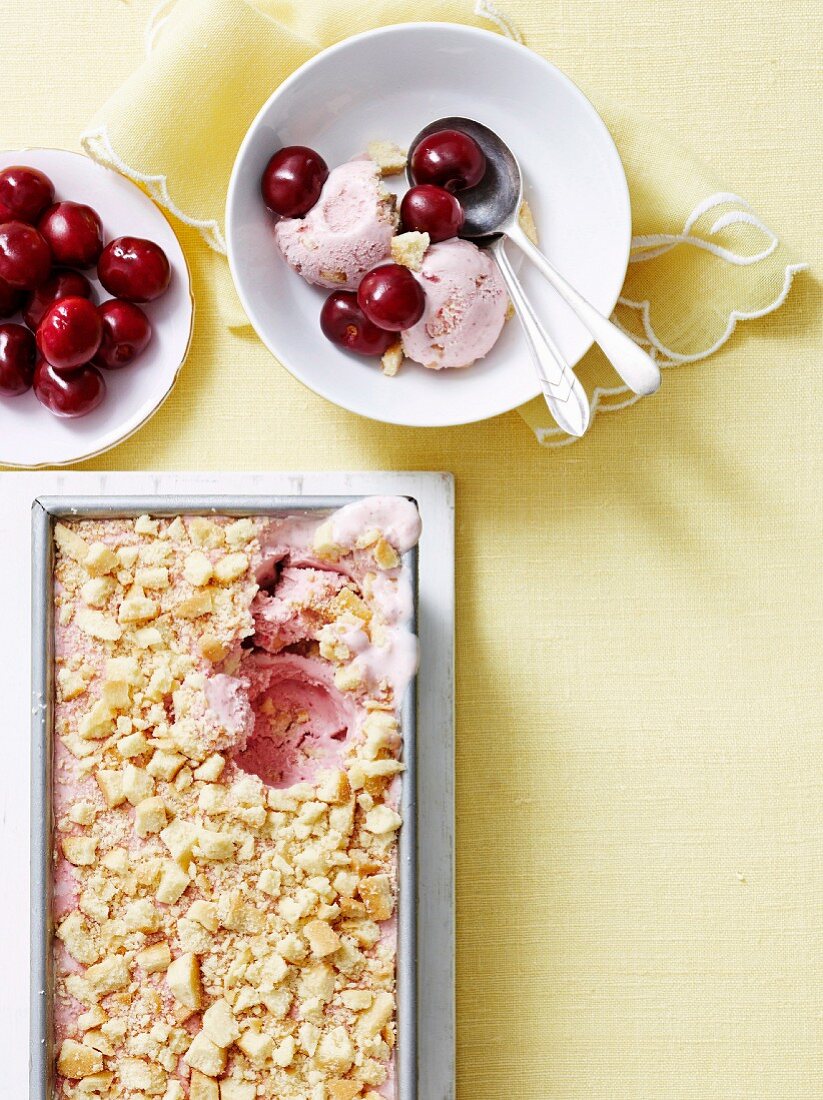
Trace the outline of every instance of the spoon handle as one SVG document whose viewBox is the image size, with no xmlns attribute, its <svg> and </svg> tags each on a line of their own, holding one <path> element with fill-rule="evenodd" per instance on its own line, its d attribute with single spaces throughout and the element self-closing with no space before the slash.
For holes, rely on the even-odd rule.
<svg viewBox="0 0 823 1100">
<path fill-rule="evenodd" d="M 661 379 L 659 367 L 643 349 L 587 301 L 556 269 L 526 235 L 517 223 L 514 222 L 506 227 L 506 234 L 526 255 L 589 331 L 625 384 L 636 394 L 644 396 L 654 393 L 660 387 Z"/>
<path fill-rule="evenodd" d="M 546 402 L 555 421 L 568 434 L 579 437 L 587 430 L 590 420 L 590 407 L 585 391 L 574 372 L 542 325 L 526 295 L 503 247 L 503 239 L 499 238 L 491 247 L 511 300 L 522 326 L 538 375 Z"/>
</svg>

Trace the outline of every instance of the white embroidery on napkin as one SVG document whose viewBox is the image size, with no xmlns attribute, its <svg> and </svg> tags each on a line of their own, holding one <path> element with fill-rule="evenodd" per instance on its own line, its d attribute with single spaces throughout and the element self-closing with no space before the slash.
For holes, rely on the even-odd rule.
<svg viewBox="0 0 823 1100">
<path fill-rule="evenodd" d="M 700 249 L 733 266 L 746 267 L 762 263 L 774 254 L 780 243 L 776 235 L 755 215 L 747 202 L 731 192 L 717 192 L 698 203 L 686 220 L 681 233 L 641 235 L 632 238 L 629 265 L 650 262 L 677 247 L 684 246 Z M 687 353 L 668 347 L 655 331 L 651 319 L 651 302 L 647 299 L 636 301 L 622 294 L 617 303 L 636 312 L 642 324 L 643 336 L 629 330 L 615 313 L 611 318 L 618 327 L 647 350 L 662 369 L 701 361 L 711 356 L 730 339 L 739 321 L 760 318 L 778 309 L 787 299 L 795 274 L 809 268 L 808 262 L 787 263 L 783 268 L 781 284 L 775 295 L 766 305 L 755 308 L 735 307 L 728 314 L 722 334 L 701 350 Z M 623 386 L 607 387 L 596 386 L 591 397 L 592 423 L 598 413 L 620 411 L 642 399 Z M 747 253 L 721 244 L 711 238 L 737 225 L 747 225 L 765 236 L 763 246 Z M 547 447 L 567 446 L 577 441 L 558 427 L 536 428 L 535 434 L 540 444 Z M 716 210 L 730 205 L 735 207 L 718 214 L 701 235 L 699 221 Z"/>
<path fill-rule="evenodd" d="M 523 43 L 523 39 L 518 29 L 500 13 L 498 9 L 488 0 L 477 0 L 474 11 L 476 15 L 496 25 L 505 36 L 521 44 Z"/>
<path fill-rule="evenodd" d="M 176 205 L 170 196 L 166 175 L 142 173 L 122 160 L 113 149 L 105 125 L 101 125 L 95 129 L 85 131 L 81 136 L 81 144 L 85 152 L 93 159 L 116 169 L 129 178 L 144 185 L 153 199 L 160 205 L 167 209 L 183 223 L 199 230 L 207 244 L 214 250 L 224 255 L 227 251 L 226 243 L 219 223 L 213 219 L 198 219 L 187 214 Z"/>
</svg>

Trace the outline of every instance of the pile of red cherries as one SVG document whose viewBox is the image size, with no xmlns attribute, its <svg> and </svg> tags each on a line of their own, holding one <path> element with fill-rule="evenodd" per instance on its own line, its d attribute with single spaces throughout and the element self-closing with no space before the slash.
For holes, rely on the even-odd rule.
<svg viewBox="0 0 823 1100">
<path fill-rule="evenodd" d="M 412 151 L 410 165 L 414 184 L 400 202 L 401 231 L 427 233 L 432 244 L 460 235 L 465 215 L 456 193 L 476 186 L 486 173 L 486 159 L 477 141 L 459 130 L 447 129 L 427 135 Z M 357 291 L 334 291 L 325 302 L 320 315 L 321 330 L 329 340 L 350 351 L 367 356 L 382 356 L 397 339 L 397 334 L 417 324 L 425 309 L 425 292 L 409 269 L 396 263 L 381 263 L 364 276 Z M 329 171 L 325 161 L 315 151 L 298 145 L 281 149 L 269 160 L 260 185 L 267 208 L 281 217 L 303 217 L 317 202 Z"/>
<path fill-rule="evenodd" d="M 80 417 L 94 410 L 105 397 L 106 385 L 102 372 L 126 367 L 143 352 L 152 337 L 151 323 L 139 305 L 160 297 L 169 287 L 171 269 L 164 251 L 152 241 L 124 235 L 104 245 L 101 219 L 90 206 L 70 201 L 56 201 L 53 182 L 38 169 L 15 165 L 0 172 L 0 323 L 0 354 L 0 397 L 15 397 L 33 388 L 37 399 L 57 417 Z M 95 267 L 101 284 L 113 297 L 96 307 L 92 299 L 92 285 L 81 271 Z M 6 322 L 20 312 L 24 324 Z"/>
</svg>

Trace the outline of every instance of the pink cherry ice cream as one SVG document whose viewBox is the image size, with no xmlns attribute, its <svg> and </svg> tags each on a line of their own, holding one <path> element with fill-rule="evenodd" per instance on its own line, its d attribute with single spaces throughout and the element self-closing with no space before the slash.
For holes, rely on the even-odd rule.
<svg viewBox="0 0 823 1100">
<path fill-rule="evenodd" d="M 340 767 L 357 723 L 356 707 L 335 687 L 332 673 L 324 663 L 295 653 L 276 655 L 257 654 L 245 665 L 253 684 L 255 717 L 252 736 L 246 748 L 235 755 L 235 761 L 244 771 L 257 775 L 270 787 L 287 788 L 298 782 L 312 780 L 320 768 Z"/>
<path fill-rule="evenodd" d="M 356 501 L 327 516 L 92 519 L 55 526 L 55 670 L 53 790 L 54 1023 L 56 1074 L 54 1096 L 202 1098 L 219 1095 L 238 1100 L 354 1096 L 394 1099 L 397 848 L 402 739 L 401 702 L 417 666 L 417 641 L 410 629 L 412 590 L 402 556 L 419 540 L 420 521 L 416 506 L 405 498 L 379 497 Z"/>
<path fill-rule="evenodd" d="M 496 343 L 505 322 L 508 303 L 505 287 L 496 265 L 489 254 L 468 241 L 452 239 L 431 246 L 426 253 L 417 276 L 426 293 L 426 307 L 420 321 L 402 334 L 403 351 L 410 358 L 430 369 L 466 367 L 485 356 Z"/>
<path fill-rule="evenodd" d="M 274 227 L 275 241 L 286 262 L 309 283 L 327 288 L 356 290 L 367 271 L 389 256 L 392 237 L 398 228 L 394 197 L 382 183 L 377 165 L 369 158 L 357 158 L 332 169 L 323 187 L 318 201 L 304 218 L 288 218 L 277 222 Z"/>
<path fill-rule="evenodd" d="M 371 142 L 368 156 L 359 156 L 331 170 L 315 203 L 303 217 L 283 218 L 274 225 L 274 240 L 285 262 L 309 284 L 335 291 L 317 309 L 322 335 L 346 352 L 380 359 L 385 376 L 398 374 L 405 357 L 431 370 L 468 367 L 487 356 L 500 337 L 510 306 L 503 281 L 493 257 L 469 240 L 449 236 L 463 225 L 459 196 L 433 185 L 409 206 L 420 186 L 407 193 L 401 205 L 403 227 L 397 214 L 396 199 L 383 184 L 382 176 L 399 176 L 407 166 L 407 154 L 390 142 Z M 269 630 L 277 626 L 278 607 L 268 606 Z M 288 629 L 298 629 L 298 623 L 288 623 Z M 447 218 L 443 206 L 444 199 L 449 207 Z"/>
</svg>

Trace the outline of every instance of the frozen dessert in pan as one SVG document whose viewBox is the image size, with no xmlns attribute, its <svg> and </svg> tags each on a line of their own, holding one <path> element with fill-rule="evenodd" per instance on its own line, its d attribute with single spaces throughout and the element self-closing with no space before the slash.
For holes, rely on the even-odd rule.
<svg viewBox="0 0 823 1100">
<path fill-rule="evenodd" d="M 397 852 L 402 736 L 399 705 L 416 667 L 417 644 L 410 630 L 411 587 L 401 556 L 418 540 L 420 525 L 415 505 L 403 498 L 369 498 L 323 518 L 201 517 L 77 520 L 55 528 L 54 979 L 56 1099 L 95 1096 L 108 1100 L 160 1097 L 166 1100 L 376 1100 L 394 1097 Z"/>
</svg>

